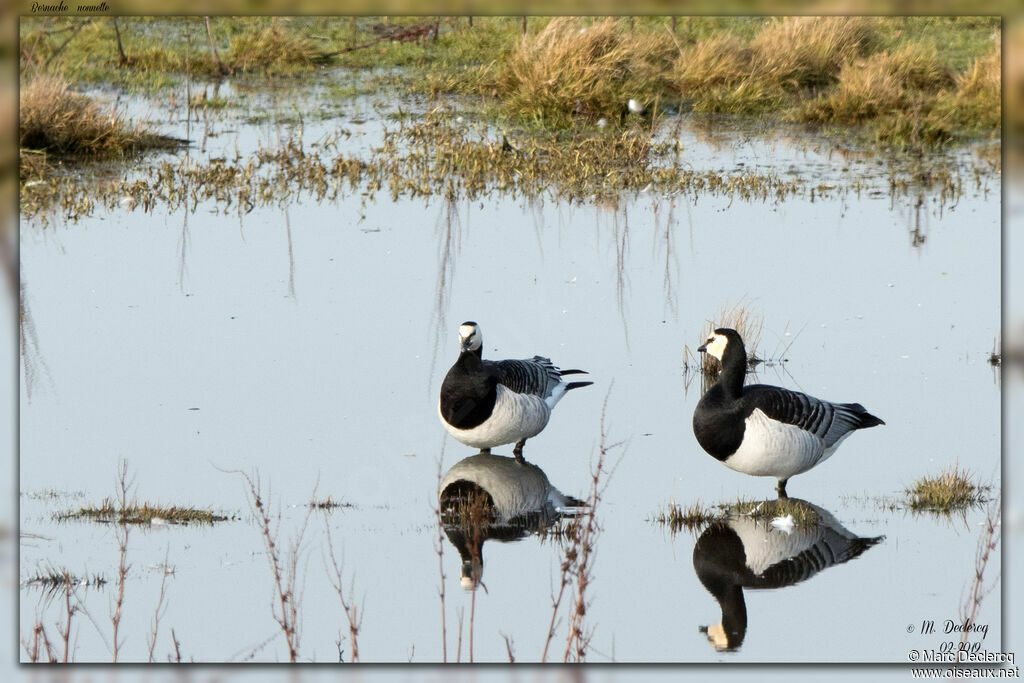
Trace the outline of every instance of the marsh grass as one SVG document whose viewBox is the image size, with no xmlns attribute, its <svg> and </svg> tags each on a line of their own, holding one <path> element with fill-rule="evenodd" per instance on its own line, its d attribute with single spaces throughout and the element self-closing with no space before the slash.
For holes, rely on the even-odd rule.
<svg viewBox="0 0 1024 683">
<path fill-rule="evenodd" d="M 864 192 L 879 182 L 855 178 L 841 185 L 826 185 L 804 177 L 745 169 L 735 171 L 695 170 L 679 155 L 675 140 L 655 141 L 633 129 L 601 133 L 573 131 L 555 135 L 513 135 L 506 145 L 509 134 L 482 124 L 465 125 L 443 106 L 419 116 L 401 115 L 384 131 L 382 143 L 355 157 L 339 151 L 339 142 L 349 134 L 343 129 L 313 147 L 294 135 L 283 134 L 274 147 L 261 148 L 249 156 L 198 160 L 186 155 L 175 161 L 164 161 L 131 178 L 76 177 L 75 173 L 21 184 L 21 215 L 28 217 L 58 209 L 70 221 L 93 214 L 97 207 L 139 209 L 148 212 L 160 204 L 173 211 L 188 202 L 214 202 L 220 210 L 234 209 L 244 215 L 258 206 L 272 205 L 306 196 L 316 201 L 332 201 L 347 194 L 361 194 L 368 203 L 383 191 L 393 199 L 441 196 L 451 201 L 484 199 L 493 195 L 543 197 L 570 202 L 600 201 L 615 207 L 624 192 L 648 190 L 671 196 L 681 194 L 688 197 L 716 196 L 755 202 L 780 202 L 796 198 L 817 200 Z M 916 193 L 935 194 L 940 204 L 957 201 L 965 184 L 958 170 L 918 162 L 911 167 L 892 167 L 888 190 L 893 199 Z M 975 171 L 977 183 L 984 183 L 990 166 Z"/>
<path fill-rule="evenodd" d="M 128 501 L 122 505 L 118 501 L 106 498 L 98 506 L 87 505 L 75 510 L 55 514 L 57 521 L 87 520 L 103 523 L 140 525 L 165 523 L 172 524 L 204 524 L 209 525 L 230 519 L 226 515 L 215 513 L 208 509 L 152 504 L 144 502 Z"/>
<path fill-rule="evenodd" d="M 330 495 L 323 499 L 316 499 L 312 500 L 308 503 L 309 507 L 324 511 L 332 511 L 341 508 L 351 509 L 355 507 L 353 503 L 335 501 Z"/>
<path fill-rule="evenodd" d="M 951 511 L 980 505 L 987 501 L 991 486 L 976 483 L 974 474 L 967 470 L 960 469 L 958 465 L 953 465 L 935 476 L 924 476 L 905 489 L 906 503 L 911 510 L 947 513 Z"/>
<path fill-rule="evenodd" d="M 262 30 L 255 28 L 232 38 L 230 43 L 229 66 L 233 71 L 246 72 L 256 71 L 269 74 L 283 74 L 299 72 L 310 69 L 323 52 L 303 31 L 286 28 L 285 21 L 276 17 L 271 20 L 271 24 Z"/>
<path fill-rule="evenodd" d="M 674 534 L 684 529 L 692 533 L 699 533 L 713 522 L 726 520 L 732 517 L 741 516 L 768 523 L 779 517 L 792 516 L 797 528 L 809 529 L 821 522 L 820 517 L 814 509 L 802 501 L 786 498 L 756 501 L 740 499 L 730 503 L 723 502 L 710 505 L 697 501 L 686 506 L 672 503 L 659 510 L 650 520 L 666 527 Z"/>
<path fill-rule="evenodd" d="M 554 127 L 567 127 L 576 116 L 590 122 L 602 116 L 619 118 L 630 98 L 650 103 L 664 92 L 668 68 L 676 54 L 675 42 L 669 32 L 657 31 L 645 34 L 640 40 L 623 30 L 623 20 L 607 18 L 592 22 L 570 17 L 553 18 L 538 34 L 524 36 L 507 57 L 493 66 L 493 80 L 483 85 L 501 100 L 504 109 L 517 118 L 541 122 Z"/>
<path fill-rule="evenodd" d="M 147 149 L 179 147 L 184 141 L 152 133 L 143 122 L 128 123 L 115 111 L 104 108 L 87 96 L 73 92 L 65 79 L 49 76 L 38 76 L 22 84 L 20 95 L 19 144 L 23 151 L 21 157 L 29 169 L 38 169 L 38 164 L 46 161 L 35 154 L 40 151 L 53 155 L 90 158 L 117 157 Z"/>
<path fill-rule="evenodd" d="M 519 17 L 478 17 L 471 26 L 466 17 L 364 17 L 219 17 L 205 23 L 199 19 L 81 17 L 25 17 L 20 24 L 21 74 L 60 73 L 76 82 L 113 83 L 130 90 L 156 91 L 178 86 L 187 69 L 194 77 L 218 79 L 224 72 L 294 77 L 326 66 L 391 71 L 377 76 L 380 89 L 395 87 L 428 94 L 455 93 L 481 96 L 502 115 L 549 130 L 590 124 L 600 117 L 627 128 L 646 121 L 622 112 L 629 97 L 643 102 L 655 117 L 680 107 L 700 112 L 773 115 L 779 119 L 813 122 L 846 136 L 851 126 L 864 129 L 856 138 L 891 145 L 932 144 L 958 138 L 999 134 L 999 18 L 991 17 L 687 17 L 674 22 L 667 17 L 609 18 L 530 17 L 524 34 Z M 906 52 L 935 55 L 938 80 L 918 83 L 894 96 L 891 77 L 869 79 L 855 73 L 857 63 L 883 53 L 891 57 Z M 885 102 L 872 117 L 861 96 Z M 118 31 L 124 47 L 116 49 Z"/>
<path fill-rule="evenodd" d="M 97 573 L 79 576 L 66 569 L 50 566 L 39 570 L 22 581 L 24 586 L 41 588 L 47 595 L 54 596 L 68 587 L 104 588 L 108 581 L 102 575 Z"/>
<path fill-rule="evenodd" d="M 722 518 L 721 508 L 717 509 L 703 505 L 699 500 L 687 506 L 671 503 L 658 511 L 650 520 L 669 528 L 672 534 L 684 529 L 693 532 L 700 531 L 712 522 Z"/>
<path fill-rule="evenodd" d="M 754 501 L 739 499 L 733 503 L 721 505 L 727 513 L 745 516 L 756 520 L 769 522 L 776 518 L 791 515 L 797 527 L 806 529 L 816 526 L 821 520 L 820 515 L 808 504 L 797 499 L 781 498 L 769 500 Z"/>
</svg>

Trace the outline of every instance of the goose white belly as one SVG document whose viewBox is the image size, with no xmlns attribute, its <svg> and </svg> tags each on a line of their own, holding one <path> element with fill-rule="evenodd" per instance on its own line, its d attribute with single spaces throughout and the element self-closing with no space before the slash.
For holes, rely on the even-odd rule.
<svg viewBox="0 0 1024 683">
<path fill-rule="evenodd" d="M 515 442 L 535 436 L 543 430 L 549 420 L 551 409 L 549 405 L 550 397 L 547 401 L 539 396 L 516 393 L 499 384 L 497 388 L 496 402 L 491 414 L 482 424 L 469 429 L 460 429 L 449 424 L 441 417 L 445 427 L 452 436 L 463 444 L 477 448 L 487 448 Z"/>
<path fill-rule="evenodd" d="M 842 439 L 826 450 L 821 438 L 799 427 L 773 420 L 759 409 L 755 409 L 745 420 L 745 431 L 740 447 L 724 461 L 727 466 L 736 471 L 755 476 L 770 476 L 783 479 L 806 471 L 831 455 Z"/>
<path fill-rule="evenodd" d="M 497 515 L 497 523 L 504 523 L 517 516 L 569 506 L 569 502 L 563 494 L 552 486 L 544 472 L 533 464 L 519 462 L 509 457 L 480 453 L 466 458 L 455 464 L 444 476 L 438 488 L 440 494 L 450 485 L 458 481 L 472 482 L 491 495 Z"/>
<path fill-rule="evenodd" d="M 759 576 L 772 566 L 795 556 L 819 542 L 823 536 L 822 526 L 818 525 L 807 528 L 797 527 L 791 534 L 772 528 L 769 523 L 745 517 L 729 520 L 729 525 L 736 533 L 743 545 L 746 565 L 754 575 Z"/>
</svg>

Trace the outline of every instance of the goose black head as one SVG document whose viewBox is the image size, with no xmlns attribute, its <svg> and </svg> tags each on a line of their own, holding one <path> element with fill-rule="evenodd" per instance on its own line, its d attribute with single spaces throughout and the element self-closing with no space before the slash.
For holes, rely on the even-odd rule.
<svg viewBox="0 0 1024 683">
<path fill-rule="evenodd" d="M 731 354 L 735 354 L 738 350 L 745 358 L 745 349 L 741 336 L 735 330 L 728 328 L 717 328 L 711 336 L 698 348 L 698 352 L 706 352 L 718 360 L 722 361 L 727 349 Z"/>
<path fill-rule="evenodd" d="M 482 333 L 479 326 L 474 321 L 468 321 L 459 325 L 460 352 L 476 352 L 479 354 L 482 347 Z"/>
</svg>

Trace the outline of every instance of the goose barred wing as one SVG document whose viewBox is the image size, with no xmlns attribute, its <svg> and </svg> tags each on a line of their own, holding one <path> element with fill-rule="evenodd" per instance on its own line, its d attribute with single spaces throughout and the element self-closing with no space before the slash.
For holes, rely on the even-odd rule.
<svg viewBox="0 0 1024 683">
<path fill-rule="evenodd" d="M 759 576 L 756 584 L 749 586 L 760 588 L 780 588 L 798 583 L 829 567 L 847 562 L 859 556 L 869 548 L 878 543 L 883 537 L 855 537 L 851 539 L 842 536 L 830 529 L 825 529 L 822 538 L 798 554 L 784 560 L 768 568 Z"/>
<path fill-rule="evenodd" d="M 744 390 L 744 398 L 748 397 L 754 407 L 759 408 L 770 418 L 799 427 L 823 439 L 826 448 L 830 447 L 846 434 L 856 429 L 881 424 L 880 420 L 869 413 L 858 403 L 837 404 L 826 401 L 798 392 L 766 385 L 751 385 Z"/>
<path fill-rule="evenodd" d="M 549 359 L 535 355 L 532 359 L 492 361 L 484 361 L 484 364 L 500 383 L 516 393 L 537 395 L 546 398 L 561 381 L 558 368 L 553 365 Z"/>
</svg>

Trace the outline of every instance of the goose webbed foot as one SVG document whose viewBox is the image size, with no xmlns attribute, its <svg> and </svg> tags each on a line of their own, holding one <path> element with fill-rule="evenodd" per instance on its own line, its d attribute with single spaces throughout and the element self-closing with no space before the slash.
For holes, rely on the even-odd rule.
<svg viewBox="0 0 1024 683">
<path fill-rule="evenodd" d="M 786 492 L 786 485 L 788 481 L 788 477 L 784 479 L 779 479 L 776 487 L 777 493 L 778 498 L 783 499 L 789 498 Z"/>
<path fill-rule="evenodd" d="M 513 454 L 516 460 L 521 463 L 525 463 L 525 460 L 522 455 L 523 446 L 524 446 L 526 439 L 524 439 L 518 442 L 517 442 L 513 450 Z"/>
</svg>

